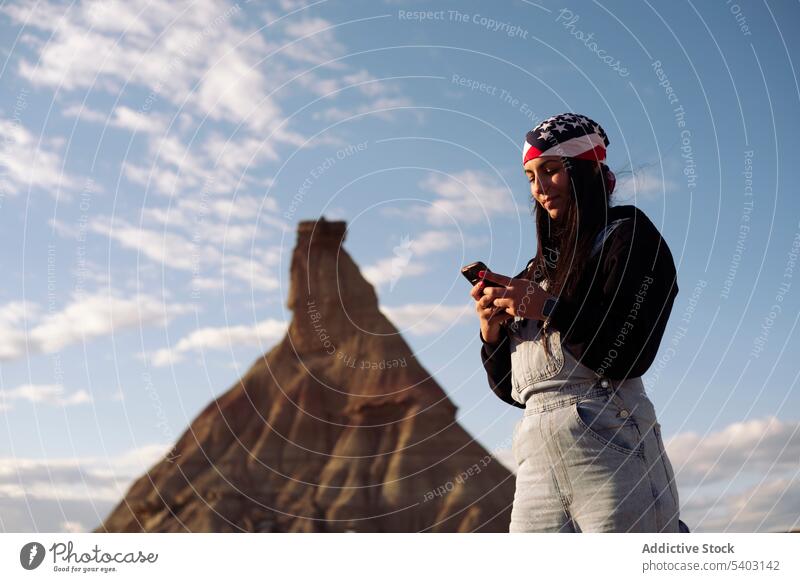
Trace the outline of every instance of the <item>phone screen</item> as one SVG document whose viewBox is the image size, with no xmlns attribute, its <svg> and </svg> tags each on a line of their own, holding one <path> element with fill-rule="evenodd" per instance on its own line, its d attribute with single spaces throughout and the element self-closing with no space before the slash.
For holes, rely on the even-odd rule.
<svg viewBox="0 0 800 582">
<path fill-rule="evenodd" d="M 465 278 L 473 285 L 477 284 L 481 279 L 478 274 L 481 271 L 489 271 L 488 267 L 481 261 L 477 261 L 462 268 L 461 271 Z M 502 285 L 484 279 L 485 286 L 490 287 L 502 287 Z"/>
</svg>

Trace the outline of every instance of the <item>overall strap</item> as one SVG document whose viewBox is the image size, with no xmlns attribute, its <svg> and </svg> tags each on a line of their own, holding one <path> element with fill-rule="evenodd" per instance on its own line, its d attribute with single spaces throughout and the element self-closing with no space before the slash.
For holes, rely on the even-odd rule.
<svg viewBox="0 0 800 582">
<path fill-rule="evenodd" d="M 624 217 L 615 220 L 606 225 L 598 234 L 596 238 L 590 254 L 590 258 L 595 256 L 599 252 L 606 240 L 621 223 L 631 218 L 628 217 Z"/>
<path fill-rule="evenodd" d="M 597 255 L 607 239 L 620 224 L 625 221 L 630 219 L 630 217 L 624 217 L 612 221 L 605 226 L 598 234 L 595 239 L 589 258 L 592 258 Z M 514 277 L 516 278 L 525 275 L 530 269 L 536 258 L 535 256 L 527 264 L 524 270 Z M 521 322 L 525 323 L 528 321 L 518 315 L 510 321 L 517 323 Z"/>
<path fill-rule="evenodd" d="M 590 258 L 596 256 L 599 252 L 607 239 L 620 224 L 629 219 L 629 217 L 624 217 L 615 220 L 606 225 L 598 234 L 596 238 L 590 254 Z M 598 375 L 597 379 L 600 385 L 609 390 L 611 395 L 612 399 L 617 398 L 616 393 L 616 387 L 614 382 L 605 376 Z M 617 403 L 622 405 L 621 401 Z"/>
</svg>

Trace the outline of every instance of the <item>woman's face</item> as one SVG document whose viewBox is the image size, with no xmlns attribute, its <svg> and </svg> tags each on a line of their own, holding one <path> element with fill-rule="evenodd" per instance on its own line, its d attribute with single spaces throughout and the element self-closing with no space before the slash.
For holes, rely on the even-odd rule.
<svg viewBox="0 0 800 582">
<path fill-rule="evenodd" d="M 548 213 L 551 219 L 555 220 L 565 213 L 567 207 L 570 202 L 571 194 L 569 175 L 559 156 L 545 156 L 530 160 L 524 166 L 524 171 L 531 185 L 531 193 L 534 198 Z"/>
</svg>

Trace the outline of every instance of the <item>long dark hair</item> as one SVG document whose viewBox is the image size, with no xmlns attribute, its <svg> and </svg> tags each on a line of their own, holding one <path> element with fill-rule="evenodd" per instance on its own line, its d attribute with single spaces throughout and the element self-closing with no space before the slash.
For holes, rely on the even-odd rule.
<svg viewBox="0 0 800 582">
<path fill-rule="evenodd" d="M 597 172 L 597 161 L 562 157 L 562 161 L 569 175 L 571 187 L 570 201 L 564 213 L 555 220 L 551 220 L 546 209 L 534 201 L 537 236 L 537 252 L 529 272 L 529 277 L 538 282 L 545 281 L 548 293 L 569 299 L 574 299 L 581 276 L 590 255 L 594 239 L 601 228 L 606 224 L 612 190 L 607 180 L 607 166 L 601 164 Z M 542 334 L 545 352 L 550 355 L 546 328 L 542 327 Z"/>
</svg>

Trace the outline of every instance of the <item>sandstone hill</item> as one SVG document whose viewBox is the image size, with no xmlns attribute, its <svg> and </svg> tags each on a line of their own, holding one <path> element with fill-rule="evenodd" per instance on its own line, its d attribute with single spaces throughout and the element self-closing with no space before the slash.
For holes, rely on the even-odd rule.
<svg viewBox="0 0 800 582">
<path fill-rule="evenodd" d="M 455 407 L 440 386 L 421 365 L 391 322 L 379 311 L 377 295 L 343 247 L 346 223 L 324 220 L 300 222 L 291 265 L 288 306 L 294 314 L 286 335 L 270 352 L 259 358 L 238 382 L 198 414 L 169 454 L 133 483 L 124 498 L 95 532 L 217 532 L 240 531 L 334 532 L 349 531 L 400 532 L 508 532 L 515 477 L 455 421 Z"/>
</svg>

